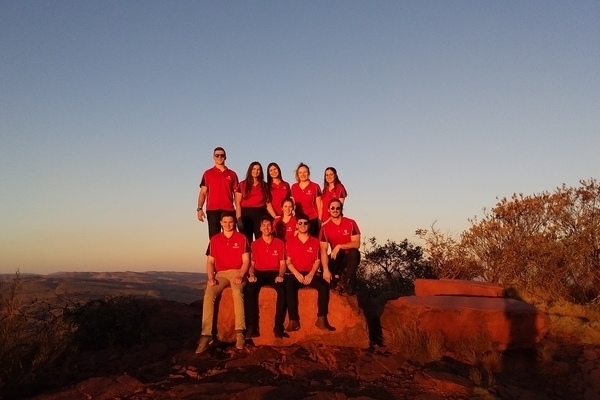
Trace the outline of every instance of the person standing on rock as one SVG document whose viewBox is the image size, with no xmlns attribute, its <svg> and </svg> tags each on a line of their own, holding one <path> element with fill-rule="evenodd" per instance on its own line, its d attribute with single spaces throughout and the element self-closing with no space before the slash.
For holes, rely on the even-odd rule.
<svg viewBox="0 0 600 400">
<path fill-rule="evenodd" d="M 358 226 L 354 220 L 343 216 L 343 204 L 341 200 L 337 199 L 331 199 L 328 205 L 329 220 L 321 226 L 321 232 L 320 244 L 321 254 L 321 263 L 324 270 L 328 269 L 334 277 L 334 284 L 337 280 L 336 275 L 340 278 L 336 290 L 346 293 L 350 295 L 354 294 L 354 290 L 356 278 L 356 271 L 360 261 L 360 253 L 361 233 Z M 331 250 L 328 255 L 329 248 Z"/>
<path fill-rule="evenodd" d="M 250 266 L 250 247 L 245 236 L 235 230 L 236 222 L 234 212 L 225 212 L 221 214 L 220 223 L 223 231 L 210 238 L 206 269 L 208 279 L 204 294 L 201 335 L 200 341 L 195 354 L 203 353 L 208 347 L 212 340 L 213 323 L 215 299 L 226 287 L 231 286 L 234 306 L 236 338 L 236 348 L 243 349 L 245 345 L 245 337 L 243 333 L 245 329 L 244 290 L 245 283 L 244 278 Z"/>
<path fill-rule="evenodd" d="M 296 211 L 307 215 L 310 219 L 310 229 L 309 233 L 313 236 L 319 238 L 320 219 L 322 204 L 322 197 L 321 189 L 318 184 L 310 180 L 310 169 L 306 164 L 300 163 L 296 170 L 295 176 L 297 182 L 292 185 L 291 190 L 291 194 L 295 204 Z"/>
<path fill-rule="evenodd" d="M 284 324 L 286 308 L 284 277 L 286 271 L 285 252 L 285 245 L 283 241 L 273 236 L 273 218 L 269 215 L 265 215 L 260 220 L 260 229 L 263 236 L 251 243 L 251 251 L 252 257 L 245 297 L 247 330 L 245 336 L 247 340 L 259 336 L 258 322 L 258 302 L 259 292 L 262 286 L 269 285 L 275 289 L 277 294 L 274 327 L 273 332 L 276 338 L 284 338 Z"/>
<path fill-rule="evenodd" d="M 261 236 L 260 222 L 259 219 L 268 212 L 274 213 L 268 197 L 268 191 L 263 172 L 262 166 L 258 161 L 254 161 L 249 165 L 246 176 L 246 180 L 241 181 L 235 194 L 235 198 L 238 222 L 238 228 L 240 232 L 244 233 L 250 243 Z"/>
<path fill-rule="evenodd" d="M 223 212 L 234 212 L 234 196 L 239 184 L 237 173 L 225 166 L 226 154 L 225 150 L 221 147 L 216 147 L 213 152 L 214 166 L 204 172 L 201 178 L 197 209 L 197 217 L 199 221 L 203 222 L 206 217 L 208 223 L 209 239 L 218 234 L 221 230 L 220 217 Z M 206 212 L 202 209 L 206 201 Z"/>
<path fill-rule="evenodd" d="M 330 217 L 327 206 L 332 199 L 339 199 L 342 204 L 343 204 L 348 194 L 344 186 L 341 182 L 338 176 L 337 171 L 334 167 L 327 167 L 324 172 L 324 181 L 322 193 L 322 203 L 321 222 L 325 223 Z"/>
<path fill-rule="evenodd" d="M 298 309 L 298 291 L 300 287 L 308 286 L 316 289 L 318 293 L 318 308 L 316 325 L 319 329 L 331 331 L 336 329 L 329 324 L 327 319 L 329 303 L 329 290 L 327 281 L 331 276 L 326 268 L 324 275 L 325 279 L 317 274 L 320 265 L 319 256 L 319 240 L 309 234 L 310 225 L 309 216 L 297 212 L 296 217 L 298 234 L 286 242 L 286 251 L 287 255 L 286 262 L 287 268 L 293 276 L 288 277 L 286 284 L 286 295 L 289 321 L 285 331 L 292 332 L 300 329 L 300 321 Z"/>
<path fill-rule="evenodd" d="M 278 164 L 274 162 L 268 163 L 267 172 L 267 185 L 269 193 L 269 200 L 271 203 L 273 211 L 271 215 L 276 218 L 283 215 L 282 204 L 283 200 L 291 196 L 291 188 L 288 182 L 284 181 L 282 177 L 281 170 Z"/>
</svg>

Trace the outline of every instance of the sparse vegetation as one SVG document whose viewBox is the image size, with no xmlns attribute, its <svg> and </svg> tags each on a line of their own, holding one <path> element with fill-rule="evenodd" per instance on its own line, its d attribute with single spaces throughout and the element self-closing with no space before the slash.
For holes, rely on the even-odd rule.
<svg viewBox="0 0 600 400">
<path fill-rule="evenodd" d="M 142 341 L 148 334 L 147 311 L 135 297 L 123 295 L 121 296 L 107 296 L 102 299 L 92 300 L 82 305 L 78 305 L 72 309 L 67 309 L 64 315 L 66 319 L 76 326 L 72 339 L 72 344 L 81 350 L 100 349 L 108 346 L 129 347 Z"/>
<path fill-rule="evenodd" d="M 34 301 L 24 304 L 17 299 L 21 281 L 18 271 L 11 282 L 0 282 L 0 392 L 14 390 L 19 387 L 35 383 L 39 378 L 39 373 L 45 368 L 49 368 L 59 359 L 74 352 L 87 349 L 97 349 L 109 346 L 127 347 L 140 342 L 148 335 L 146 313 L 139 301 L 130 296 L 113 296 L 100 300 L 94 300 L 81 304 L 65 297 L 58 296 L 52 301 Z"/>
<path fill-rule="evenodd" d="M 550 297 L 575 303 L 592 305 L 600 303 L 600 182 L 591 178 L 588 182 L 581 180 L 579 187 L 560 186 L 553 193 L 547 192 L 531 195 L 515 194 L 510 198 L 501 198 L 492 210 L 483 209 L 483 218 L 470 220 L 472 226 L 457 239 L 442 233 L 433 227 L 429 230 L 420 229 L 415 233 L 425 241 L 425 249 L 434 272 L 440 277 L 477 278 L 507 286 L 514 286 L 522 290 L 540 291 Z"/>
<path fill-rule="evenodd" d="M 35 304 L 23 305 L 18 302 L 17 295 L 21 282 L 19 273 L 17 272 L 12 282 L 0 282 L 0 389 L 6 386 L 18 386 L 35 380 L 37 369 L 54 361 L 66 351 L 72 331 L 72 326 L 60 316 L 60 311 L 48 304 Z"/>
<path fill-rule="evenodd" d="M 390 329 L 391 333 L 391 337 L 386 345 L 393 350 L 398 352 L 411 361 L 423 364 L 439 360 L 445 355 L 447 350 L 443 334 L 438 332 L 430 332 L 421 330 L 415 323 L 407 323 L 404 321 L 397 321 L 396 325 Z"/>
<path fill-rule="evenodd" d="M 414 293 L 414 281 L 418 278 L 431 278 L 435 277 L 432 271 L 429 261 L 424 258 L 423 249 L 419 246 L 415 246 L 406 239 L 399 243 L 389 240 L 384 245 L 378 244 L 376 238 L 372 237 L 363 242 L 361 265 L 357 273 L 359 290 L 374 297 L 384 292 L 392 292 L 404 295 Z"/>
</svg>

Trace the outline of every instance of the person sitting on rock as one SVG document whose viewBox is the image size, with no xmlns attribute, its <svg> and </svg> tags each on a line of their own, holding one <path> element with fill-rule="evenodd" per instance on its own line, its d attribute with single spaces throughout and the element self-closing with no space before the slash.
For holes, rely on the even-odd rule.
<svg viewBox="0 0 600 400">
<path fill-rule="evenodd" d="M 284 324 L 286 308 L 285 297 L 284 275 L 286 271 L 285 252 L 285 245 L 282 240 L 274 237 L 273 232 L 273 218 L 269 215 L 264 215 L 259 221 L 262 236 L 251 243 L 251 253 L 252 257 L 245 297 L 247 330 L 245 336 L 247 340 L 259 336 L 258 323 L 258 295 L 262 286 L 269 285 L 275 288 L 277 295 L 274 328 L 273 332 L 276 338 L 284 338 Z"/>
<path fill-rule="evenodd" d="M 358 226 L 354 220 L 343 216 L 343 203 L 338 199 L 333 199 L 329 202 L 328 209 L 330 217 L 328 221 L 322 225 L 320 237 L 321 258 L 321 262 L 324 272 L 327 268 L 334 276 L 333 282 L 339 281 L 336 289 L 341 292 L 346 293 L 350 295 L 354 294 L 357 268 L 360 262 L 360 253 L 361 233 Z M 331 251 L 329 255 L 327 254 L 329 247 Z"/>
<path fill-rule="evenodd" d="M 204 295 L 202 320 L 201 337 L 199 344 L 196 350 L 196 354 L 204 352 L 212 341 L 213 322 L 215 299 L 226 287 L 231 286 L 234 306 L 236 338 L 236 348 L 243 349 L 245 345 L 245 337 L 243 332 L 246 328 L 245 323 L 244 298 L 244 278 L 250 266 L 250 248 L 246 236 L 235 230 L 236 220 L 234 212 L 222 212 L 220 220 L 222 231 L 211 238 L 209 244 L 206 269 L 208 279 Z"/>
<path fill-rule="evenodd" d="M 318 295 L 318 307 L 317 320 L 315 326 L 323 330 L 333 331 L 336 329 L 330 325 L 327 319 L 329 298 L 329 290 L 328 283 L 317 273 L 320 264 L 319 257 L 319 240 L 309 234 L 310 224 L 308 216 L 301 213 L 296 213 L 297 227 L 298 234 L 286 242 L 286 252 L 287 256 L 286 261 L 287 268 L 293 276 L 288 278 L 286 282 L 286 295 L 289 321 L 285 331 L 290 332 L 300 330 L 300 321 L 298 309 L 298 291 L 300 287 L 308 286 L 317 289 Z"/>
</svg>

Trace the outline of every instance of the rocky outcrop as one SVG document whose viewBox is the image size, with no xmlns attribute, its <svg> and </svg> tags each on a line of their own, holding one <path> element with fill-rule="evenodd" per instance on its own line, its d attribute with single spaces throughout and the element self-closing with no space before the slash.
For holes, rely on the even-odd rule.
<svg viewBox="0 0 600 400">
<path fill-rule="evenodd" d="M 393 350 L 400 350 L 394 348 L 397 342 L 395 335 L 407 326 L 417 326 L 419 330 L 427 332 L 441 332 L 444 336 L 448 346 L 455 342 L 471 339 L 482 333 L 487 334 L 498 350 L 505 350 L 511 348 L 530 348 L 540 341 L 549 329 L 550 322 L 548 317 L 533 306 L 515 299 L 448 296 L 410 296 L 391 301 L 386 304 L 381 320 L 385 343 Z"/>
<path fill-rule="evenodd" d="M 414 283 L 416 296 L 437 296 L 441 295 L 458 296 L 493 297 L 505 297 L 505 289 L 498 285 L 492 283 L 453 279 L 416 279 Z"/>
<path fill-rule="evenodd" d="M 274 289 L 268 286 L 262 288 L 259 295 L 259 326 L 260 336 L 253 339 L 255 345 L 287 346 L 298 343 L 307 344 L 313 343 L 317 344 L 363 348 L 367 348 L 369 344 L 368 332 L 366 320 L 355 296 L 343 296 L 331 291 L 330 296 L 328 321 L 337 330 L 333 332 L 323 331 L 315 327 L 315 323 L 317 316 L 317 291 L 311 288 L 304 288 L 298 291 L 299 301 L 299 309 L 301 329 L 295 332 L 290 332 L 288 337 L 281 339 L 276 339 L 273 334 L 276 293 Z M 218 306 L 219 311 L 217 317 L 217 338 L 222 341 L 229 342 L 235 341 L 233 302 L 230 288 L 226 288 L 222 294 Z"/>
</svg>

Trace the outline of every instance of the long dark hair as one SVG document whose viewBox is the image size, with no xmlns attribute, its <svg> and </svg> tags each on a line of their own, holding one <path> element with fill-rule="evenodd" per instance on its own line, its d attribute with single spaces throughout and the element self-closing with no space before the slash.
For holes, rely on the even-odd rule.
<svg viewBox="0 0 600 400">
<path fill-rule="evenodd" d="M 338 176 L 337 170 L 333 167 L 327 167 L 324 172 L 324 180 L 323 191 L 328 190 L 329 184 L 327 181 L 326 177 L 325 175 L 328 170 L 332 171 L 334 175 L 334 189 L 338 184 L 342 183 L 341 182 Z"/>
<path fill-rule="evenodd" d="M 274 162 L 272 162 L 268 164 L 267 171 L 267 183 L 270 184 L 273 182 L 273 179 L 268 171 L 269 171 L 272 166 L 276 167 L 278 172 L 278 178 L 282 180 L 283 180 L 282 177 L 281 170 L 278 164 Z"/>
<path fill-rule="evenodd" d="M 246 184 L 244 189 L 243 198 L 247 199 L 249 195 L 252 188 L 254 182 L 254 178 L 252 176 L 252 170 L 254 166 L 260 166 L 260 171 L 259 175 L 257 179 L 259 183 L 261 191 L 263 195 L 262 201 L 267 201 L 267 195 L 266 184 L 264 178 L 264 172 L 262 166 L 259 161 L 254 161 L 249 165 L 246 176 Z"/>
</svg>

